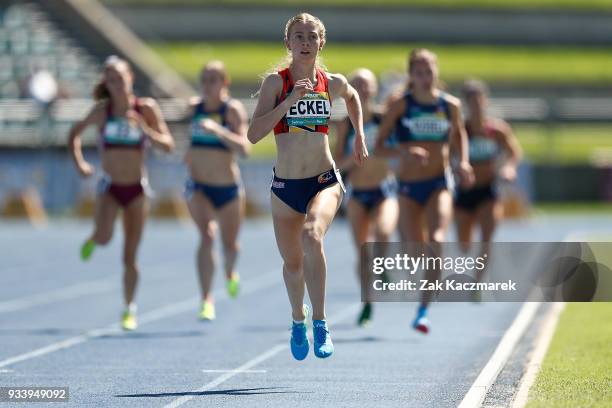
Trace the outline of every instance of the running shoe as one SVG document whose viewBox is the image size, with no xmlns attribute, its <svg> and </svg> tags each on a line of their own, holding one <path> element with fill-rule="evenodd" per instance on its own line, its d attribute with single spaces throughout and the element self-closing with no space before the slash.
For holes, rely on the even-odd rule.
<svg viewBox="0 0 612 408">
<path fill-rule="evenodd" d="M 122 316 L 121 322 L 121 326 L 123 330 L 130 331 L 135 330 L 137 327 L 137 322 L 135 313 L 129 311 L 129 310 L 125 310 Z"/>
<path fill-rule="evenodd" d="M 362 310 L 358 318 L 358 323 L 357 321 L 358 326 L 364 327 L 368 325 L 371 321 L 372 307 L 371 303 L 367 302 L 363 304 Z"/>
<path fill-rule="evenodd" d="M 83 243 L 83 244 L 80 251 L 80 256 L 82 261 L 88 261 L 91 257 L 95 249 L 96 245 L 94 241 L 92 240 L 88 240 Z"/>
<path fill-rule="evenodd" d="M 326 320 L 313 320 L 313 328 L 314 350 L 315 356 L 319 358 L 326 358 L 332 355 L 334 351 L 334 347 L 329 333 L 329 329 Z"/>
<path fill-rule="evenodd" d="M 227 289 L 228 293 L 231 298 L 235 298 L 238 296 L 239 290 L 239 276 L 237 273 L 233 273 L 230 278 L 230 279 L 227 280 Z"/>
<path fill-rule="evenodd" d="M 430 329 L 430 323 L 427 317 L 426 318 L 427 308 L 422 305 L 418 307 L 417 315 L 413 323 L 413 328 L 417 331 L 423 334 L 428 334 Z"/>
<path fill-rule="evenodd" d="M 201 309 L 199 313 L 199 319 L 202 320 L 211 321 L 215 319 L 216 317 L 215 307 L 213 302 L 207 301 L 203 301 L 202 304 Z"/>
<path fill-rule="evenodd" d="M 290 345 L 292 355 L 295 359 L 300 361 L 305 359 L 308 354 L 309 350 L 309 341 L 306 334 L 307 330 L 305 323 L 300 323 L 292 322 L 291 334 Z"/>
</svg>

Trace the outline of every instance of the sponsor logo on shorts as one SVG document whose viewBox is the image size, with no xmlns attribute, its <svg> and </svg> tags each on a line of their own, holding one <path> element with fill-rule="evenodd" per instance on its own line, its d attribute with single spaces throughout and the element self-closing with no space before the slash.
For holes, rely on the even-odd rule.
<svg viewBox="0 0 612 408">
<path fill-rule="evenodd" d="M 318 183 L 323 184 L 321 183 L 325 183 L 329 181 L 333 178 L 332 172 L 331 170 L 319 175 L 318 179 Z"/>
<path fill-rule="evenodd" d="M 273 181 L 271 186 L 273 187 L 271 188 L 278 188 L 280 189 L 285 188 L 285 183 L 282 181 Z"/>
</svg>

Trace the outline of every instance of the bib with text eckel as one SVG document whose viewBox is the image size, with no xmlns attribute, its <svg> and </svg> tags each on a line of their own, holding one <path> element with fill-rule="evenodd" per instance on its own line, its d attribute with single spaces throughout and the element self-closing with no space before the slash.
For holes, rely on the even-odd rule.
<svg viewBox="0 0 612 408">
<path fill-rule="evenodd" d="M 288 125 L 295 127 L 306 126 L 327 125 L 331 114 L 331 106 L 327 92 L 316 92 L 306 94 L 299 100 L 295 104 L 291 106 L 286 115 Z"/>
</svg>

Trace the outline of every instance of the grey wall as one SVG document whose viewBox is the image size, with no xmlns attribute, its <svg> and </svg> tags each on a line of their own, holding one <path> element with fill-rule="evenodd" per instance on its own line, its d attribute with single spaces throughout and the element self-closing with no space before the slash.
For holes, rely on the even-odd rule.
<svg viewBox="0 0 612 408">
<path fill-rule="evenodd" d="M 418 41 L 448 43 L 527 44 L 561 44 L 610 45 L 612 41 L 612 13 L 535 11 L 493 11 L 387 8 L 311 8 L 307 9 L 322 19 L 326 25 L 330 41 L 374 42 L 379 41 Z M 285 22 L 302 9 L 281 7 L 220 7 L 152 6 L 146 7 L 112 6 L 110 10 L 145 40 L 247 40 L 282 41 Z"/>
</svg>

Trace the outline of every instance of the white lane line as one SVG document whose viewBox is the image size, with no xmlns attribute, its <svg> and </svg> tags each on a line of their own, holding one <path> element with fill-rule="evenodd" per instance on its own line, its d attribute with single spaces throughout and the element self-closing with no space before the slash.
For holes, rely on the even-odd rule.
<svg viewBox="0 0 612 408">
<path fill-rule="evenodd" d="M 516 345 L 531 322 L 536 312 L 541 304 L 537 302 L 525 302 L 509 329 L 507 330 L 490 359 L 476 379 L 459 405 L 458 408 L 471 408 L 480 407 L 486 395 L 487 391 L 492 384 L 507 361 Z"/>
<path fill-rule="evenodd" d="M 222 373 L 237 372 L 237 374 L 248 373 L 267 373 L 267 370 L 252 370 L 248 369 L 244 370 L 224 369 L 204 369 L 200 372 L 207 373 Z"/>
<path fill-rule="evenodd" d="M 489 389 L 506 363 L 515 347 L 533 319 L 541 303 L 527 301 L 523 305 L 517 316 L 510 327 L 506 332 L 492 356 L 464 397 L 458 407 L 465 408 L 480 407 Z M 536 253 L 532 255 L 532 264 L 534 264 L 533 259 L 543 255 Z M 572 238 L 572 234 L 568 234 L 563 241 L 566 242 Z"/>
<path fill-rule="evenodd" d="M 39 357 L 84 343 L 90 340 L 104 336 L 123 333 L 116 322 L 106 326 L 88 331 L 84 334 L 53 343 L 43 347 L 5 359 L 0 362 L 0 368 L 6 367 L 17 363 Z M 200 297 L 194 297 L 185 300 L 169 304 L 146 313 L 142 314 L 139 319 L 140 325 L 149 323 L 186 312 L 186 311 L 195 310 Z M 265 288 L 273 286 L 282 282 L 278 272 L 279 268 L 273 268 L 275 271 L 246 282 L 241 294 L 249 294 Z M 227 293 L 223 292 L 217 295 L 217 302 L 228 299 Z"/>
<path fill-rule="evenodd" d="M 23 297 L 0 302 L 0 313 L 14 312 L 32 307 L 50 304 L 63 301 L 75 299 L 83 296 L 103 293 L 117 289 L 121 279 L 119 275 L 112 278 L 107 278 L 80 283 L 70 286 Z M 145 269 L 151 273 L 158 270 L 164 270 L 175 264 L 175 262 L 183 258 L 178 258 L 173 260 L 165 261 L 161 264 L 144 265 L 141 269 Z M 151 276 L 146 278 L 147 281 L 155 281 L 172 278 L 173 276 Z"/>
<path fill-rule="evenodd" d="M 537 339 L 535 347 L 520 383 L 519 388 L 511 408 L 522 408 L 527 404 L 529 390 L 535 381 L 536 377 L 553 337 L 560 316 L 567 303 L 558 302 L 553 305 L 549 311 L 546 317 Z"/>
<path fill-rule="evenodd" d="M 276 345 L 253 358 L 235 369 L 216 378 L 210 382 L 195 390 L 190 392 L 190 395 L 186 395 L 176 399 L 168 404 L 165 405 L 164 408 L 176 408 L 188 402 L 194 398 L 194 394 L 206 392 L 232 378 L 243 371 L 251 369 L 260 363 L 271 358 L 280 352 L 288 348 L 286 341 L 285 343 Z M 358 305 L 354 304 L 340 310 L 330 318 L 328 320 L 330 325 L 343 320 L 343 319 L 354 314 Z"/>
</svg>

